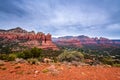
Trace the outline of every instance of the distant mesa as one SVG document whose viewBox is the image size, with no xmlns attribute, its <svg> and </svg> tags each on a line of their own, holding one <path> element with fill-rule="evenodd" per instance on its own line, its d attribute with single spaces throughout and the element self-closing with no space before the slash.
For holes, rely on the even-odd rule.
<svg viewBox="0 0 120 80">
<path fill-rule="evenodd" d="M 87 36 L 81 35 L 79 36 L 67 36 L 55 38 L 53 38 L 53 42 L 60 46 L 68 46 L 81 47 L 88 46 L 86 45 L 93 46 L 91 45 L 100 46 L 109 47 L 113 46 L 114 47 L 118 46 L 119 48 L 120 44 L 120 40 L 111 40 L 103 37 L 97 38 L 98 37 L 92 38 L 91 38 Z"/>
<path fill-rule="evenodd" d="M 21 29 L 23 28 L 18 27 L 17 28 L 6 30 L 0 30 L 0 38 L 1 42 L 0 40 L 1 44 L 2 42 L 5 43 L 5 41 L 14 42 L 14 43 L 18 43 L 19 46 L 23 46 L 31 48 L 34 47 L 45 49 L 49 49 L 58 50 L 57 46 L 53 43 L 52 44 L 51 34 L 49 34 L 49 33 L 45 35 L 44 33 L 40 32 L 39 32 L 35 34 L 35 32 L 33 31 L 29 32 L 25 30 Z"/>
</svg>

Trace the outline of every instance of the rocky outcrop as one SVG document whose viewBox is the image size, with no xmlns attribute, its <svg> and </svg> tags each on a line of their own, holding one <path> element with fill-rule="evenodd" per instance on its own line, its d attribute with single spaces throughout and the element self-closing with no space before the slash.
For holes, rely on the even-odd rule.
<svg viewBox="0 0 120 80">
<path fill-rule="evenodd" d="M 0 30 L 0 39 L 3 40 L 16 41 L 16 40 L 20 43 L 17 43 L 21 46 L 26 46 L 31 48 L 32 47 L 36 47 L 45 49 L 49 49 L 58 50 L 57 46 L 56 45 L 52 43 L 51 34 L 48 33 L 47 35 L 43 34 L 45 33 L 39 32 L 35 34 L 35 32 L 34 31 L 28 32 L 27 31 L 22 29 L 18 27 L 17 28 L 8 30 Z"/>
</svg>

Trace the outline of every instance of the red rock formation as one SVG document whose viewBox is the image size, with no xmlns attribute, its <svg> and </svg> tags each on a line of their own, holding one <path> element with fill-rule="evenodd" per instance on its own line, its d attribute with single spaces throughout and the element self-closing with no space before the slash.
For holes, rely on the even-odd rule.
<svg viewBox="0 0 120 80">
<path fill-rule="evenodd" d="M 48 49 L 58 50 L 57 46 L 56 45 L 52 43 L 51 34 L 44 35 L 46 34 L 39 32 L 36 34 L 33 32 L 28 32 L 24 30 L 23 30 L 20 28 L 15 28 L 17 29 L 13 29 L 4 31 L 0 31 L 0 39 L 16 40 L 22 41 L 20 40 L 27 40 L 24 42 L 20 42 L 19 45 L 30 47 L 36 47 L 46 49 L 50 48 Z"/>
</svg>

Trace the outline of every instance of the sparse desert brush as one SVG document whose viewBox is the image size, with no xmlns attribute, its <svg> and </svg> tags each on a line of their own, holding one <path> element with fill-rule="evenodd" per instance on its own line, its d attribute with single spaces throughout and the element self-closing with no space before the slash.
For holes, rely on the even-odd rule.
<svg viewBox="0 0 120 80">
<path fill-rule="evenodd" d="M 56 66 L 60 66 L 63 65 L 59 62 L 55 63 L 58 65 Z"/>
<path fill-rule="evenodd" d="M 49 72 L 54 76 L 58 75 L 59 71 L 56 67 L 55 65 L 52 65 L 45 69 L 47 72 Z"/>
<path fill-rule="evenodd" d="M 7 60 L 8 56 L 7 54 L 0 54 L 0 59 L 3 60 Z"/>
<path fill-rule="evenodd" d="M 29 71 L 27 72 L 25 73 L 27 74 L 31 74 L 31 72 Z"/>
<path fill-rule="evenodd" d="M 18 52 L 20 53 L 16 53 L 18 58 L 23 58 L 24 59 L 25 58 L 25 54 L 22 52 Z"/>
<path fill-rule="evenodd" d="M 67 65 L 67 69 L 71 69 L 71 66 Z"/>
<path fill-rule="evenodd" d="M 17 62 L 13 61 L 10 62 L 12 67 L 13 66 L 14 66 L 18 64 Z"/>
<path fill-rule="evenodd" d="M 15 61 L 17 63 L 27 63 L 27 61 L 22 58 L 16 58 Z"/>
<path fill-rule="evenodd" d="M 21 68 L 21 66 L 15 66 L 15 69 L 17 69 Z"/>
<path fill-rule="evenodd" d="M 0 66 L 4 66 L 6 64 L 0 63 Z"/>
<path fill-rule="evenodd" d="M 9 54 L 7 60 L 10 61 L 14 61 L 17 57 L 17 55 L 15 54 Z"/>
<path fill-rule="evenodd" d="M 120 64 L 113 64 L 114 67 L 120 67 Z"/>
<path fill-rule="evenodd" d="M 43 73 L 46 73 L 50 71 L 47 69 L 42 70 Z"/>
<path fill-rule="evenodd" d="M 17 74 L 24 74 L 24 71 L 19 71 L 17 72 L 15 73 Z"/>
<path fill-rule="evenodd" d="M 83 61 L 84 57 L 84 56 L 81 52 L 75 51 L 68 51 L 66 50 L 58 56 L 58 60 L 61 61 L 69 61 L 67 62 L 76 61 Z"/>
<path fill-rule="evenodd" d="M 27 59 L 28 63 L 33 64 L 38 64 L 39 63 L 38 59 L 34 58 L 29 58 L 31 59 Z"/>
<path fill-rule="evenodd" d="M 58 75 L 58 71 L 54 72 L 51 72 L 52 76 L 57 76 Z"/>
<path fill-rule="evenodd" d="M 2 70 L 6 70 L 8 68 L 4 67 L 1 67 L 0 69 Z"/>
<path fill-rule="evenodd" d="M 55 76 L 59 74 L 59 70 L 58 69 L 54 69 L 51 71 L 49 72 L 53 75 L 51 76 Z"/>
<path fill-rule="evenodd" d="M 51 70 L 47 69 L 42 70 L 43 73 L 48 73 L 49 71 L 50 74 L 54 76 L 58 75 L 59 71 L 56 69 L 51 69 L 53 70 L 49 69 Z"/>
</svg>

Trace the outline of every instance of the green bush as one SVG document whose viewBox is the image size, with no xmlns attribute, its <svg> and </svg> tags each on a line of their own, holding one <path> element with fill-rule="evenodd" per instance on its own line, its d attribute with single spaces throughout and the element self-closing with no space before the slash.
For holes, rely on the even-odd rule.
<svg viewBox="0 0 120 80">
<path fill-rule="evenodd" d="M 26 59 L 34 57 L 33 56 L 33 55 L 30 50 L 25 50 L 24 52 L 23 50 L 25 60 Z"/>
<path fill-rule="evenodd" d="M 84 57 L 84 56 L 81 52 L 75 51 L 66 51 L 66 49 L 63 53 L 58 56 L 58 60 L 61 61 L 69 61 L 67 62 L 76 61 L 83 61 Z"/>
<path fill-rule="evenodd" d="M 113 65 L 114 63 L 114 61 L 111 57 L 107 56 L 108 57 L 103 57 L 101 60 L 102 63 L 104 64 Z"/>
<path fill-rule="evenodd" d="M 2 47 L 0 53 L 8 54 L 11 53 L 11 49 L 10 46 L 4 46 L 6 47 Z"/>
<path fill-rule="evenodd" d="M 42 49 L 36 48 L 36 47 L 29 50 L 26 50 L 22 52 L 21 51 L 18 55 L 19 58 L 29 59 L 27 58 L 37 58 L 41 55 L 42 51 Z"/>
<path fill-rule="evenodd" d="M 35 58 L 39 57 L 42 52 L 42 49 L 40 49 L 35 47 L 30 50 L 34 58 Z"/>
<path fill-rule="evenodd" d="M 8 56 L 7 54 L 0 54 L 0 59 L 3 60 L 7 60 Z"/>
<path fill-rule="evenodd" d="M 14 61 L 17 57 L 17 55 L 15 54 L 9 54 L 7 60 L 10 61 Z"/>
<path fill-rule="evenodd" d="M 24 53 L 22 52 L 18 52 L 20 53 L 16 53 L 18 58 L 22 58 L 25 59 L 26 58 Z"/>
</svg>

